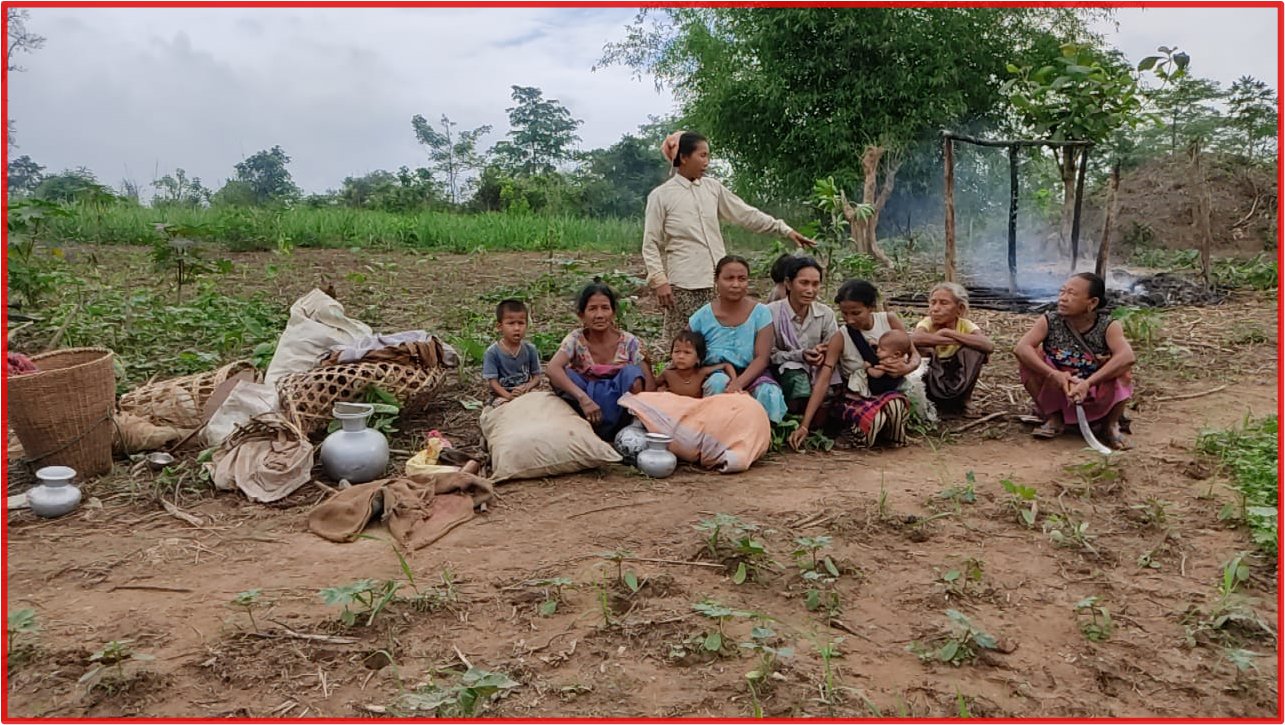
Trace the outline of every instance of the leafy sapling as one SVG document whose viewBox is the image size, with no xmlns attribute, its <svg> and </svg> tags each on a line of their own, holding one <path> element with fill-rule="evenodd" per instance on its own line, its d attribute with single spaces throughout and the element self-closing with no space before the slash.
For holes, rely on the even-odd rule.
<svg viewBox="0 0 1285 725">
<path fill-rule="evenodd" d="M 551 616 L 556 613 L 559 605 L 563 602 L 562 591 L 563 587 L 570 586 L 575 582 L 566 577 L 554 577 L 556 578 L 539 579 L 528 582 L 531 586 L 542 587 L 544 598 L 537 607 L 539 615 L 545 617 Z"/>
<path fill-rule="evenodd" d="M 1114 630 L 1114 625 L 1109 612 L 1106 608 L 1100 605 L 1100 598 L 1096 596 L 1088 596 L 1076 603 L 1074 607 L 1081 631 L 1088 640 L 1095 642 L 1100 642 L 1109 638 Z"/>
<path fill-rule="evenodd" d="M 258 627 L 253 614 L 253 609 L 259 605 L 260 599 L 262 592 L 260 588 L 256 588 L 240 592 L 235 595 L 230 603 L 234 606 L 243 609 L 249 618 L 255 632 L 259 631 Z"/>
</svg>

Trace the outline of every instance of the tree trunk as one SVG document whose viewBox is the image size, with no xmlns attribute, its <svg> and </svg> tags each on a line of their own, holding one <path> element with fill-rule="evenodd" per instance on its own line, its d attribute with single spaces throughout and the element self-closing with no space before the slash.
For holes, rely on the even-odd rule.
<svg viewBox="0 0 1285 725">
<path fill-rule="evenodd" d="M 1191 161 L 1193 198 L 1192 197 L 1193 220 L 1193 232 L 1197 238 L 1200 252 L 1201 273 L 1206 290 L 1212 288 L 1212 272 L 1211 255 L 1212 237 L 1210 216 L 1212 203 L 1201 160 L 1201 140 L 1196 138 L 1191 144 L 1188 150 Z"/>
<path fill-rule="evenodd" d="M 853 209 L 845 203 L 844 214 L 849 222 L 851 237 L 858 252 L 869 254 L 890 269 L 894 266 L 893 262 L 878 246 L 876 232 L 880 214 L 890 198 L 901 161 L 897 160 L 885 164 L 882 187 L 880 188 L 878 176 L 880 162 L 884 159 L 887 149 L 878 145 L 869 145 L 862 156 L 863 178 L 863 203 L 873 208 L 873 213 L 865 219 L 858 218 Z"/>
<path fill-rule="evenodd" d="M 1113 166 L 1108 184 L 1104 225 L 1095 265 L 1095 274 L 1105 279 L 1107 266 L 1110 254 L 1111 228 L 1118 210 L 1118 191 L 1120 176 L 1120 164 L 1118 160 Z"/>
<path fill-rule="evenodd" d="M 1076 198 L 1077 164 L 1077 147 L 1065 147 L 1056 151 L 1055 154 L 1060 152 L 1059 170 L 1064 188 L 1064 196 L 1061 211 L 1058 252 L 1060 256 L 1067 256 L 1070 252 L 1070 242 Z"/>
</svg>

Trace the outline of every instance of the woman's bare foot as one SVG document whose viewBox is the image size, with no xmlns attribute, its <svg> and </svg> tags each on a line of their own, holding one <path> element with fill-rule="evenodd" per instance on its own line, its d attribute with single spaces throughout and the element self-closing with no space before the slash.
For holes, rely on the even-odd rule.
<svg viewBox="0 0 1285 725">
<path fill-rule="evenodd" d="M 1105 437 L 1105 444 L 1114 450 L 1120 451 L 1131 450 L 1132 446 L 1128 440 L 1123 436 L 1118 426 L 1113 426 L 1107 430 Z"/>
<path fill-rule="evenodd" d="M 1065 425 L 1054 417 L 1047 420 L 1033 431 L 1032 434 L 1036 439 L 1052 439 L 1061 436 L 1065 430 Z"/>
</svg>

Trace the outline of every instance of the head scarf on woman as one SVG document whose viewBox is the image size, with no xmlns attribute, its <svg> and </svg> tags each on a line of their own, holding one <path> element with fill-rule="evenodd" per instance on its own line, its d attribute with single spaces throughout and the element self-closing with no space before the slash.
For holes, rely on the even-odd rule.
<svg viewBox="0 0 1285 725">
<path fill-rule="evenodd" d="M 680 138 L 684 132 L 680 130 L 674 132 L 665 138 L 661 145 L 661 152 L 672 167 L 675 158 L 678 151 Z"/>
</svg>

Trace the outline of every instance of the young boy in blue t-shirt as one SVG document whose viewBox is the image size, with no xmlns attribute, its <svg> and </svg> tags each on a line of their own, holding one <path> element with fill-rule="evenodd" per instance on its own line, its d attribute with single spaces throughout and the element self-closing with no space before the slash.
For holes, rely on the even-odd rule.
<svg viewBox="0 0 1285 725">
<path fill-rule="evenodd" d="M 540 384 L 542 373 L 540 357 L 536 347 L 524 339 L 529 320 L 528 309 L 522 301 L 507 298 L 499 303 L 496 310 L 497 324 L 500 339 L 488 347 L 483 358 L 483 379 L 487 381 L 492 395 L 489 405 L 498 406 L 536 388 Z"/>
</svg>

